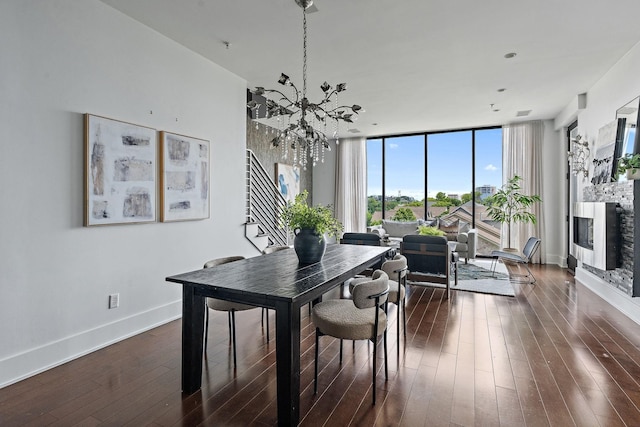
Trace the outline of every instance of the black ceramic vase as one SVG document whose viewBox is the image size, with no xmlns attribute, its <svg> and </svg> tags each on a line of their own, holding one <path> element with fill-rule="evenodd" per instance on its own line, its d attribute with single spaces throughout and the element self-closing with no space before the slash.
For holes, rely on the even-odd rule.
<svg viewBox="0 0 640 427">
<path fill-rule="evenodd" d="M 324 237 L 317 234 L 314 229 L 305 228 L 301 229 L 295 229 L 294 232 L 295 236 L 294 241 L 294 249 L 301 264 L 312 264 L 320 261 L 325 253 L 326 245 Z"/>
</svg>

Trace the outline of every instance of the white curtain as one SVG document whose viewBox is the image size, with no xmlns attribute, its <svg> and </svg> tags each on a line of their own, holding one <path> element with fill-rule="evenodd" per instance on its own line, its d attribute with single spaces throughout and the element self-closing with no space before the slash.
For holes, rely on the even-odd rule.
<svg viewBox="0 0 640 427">
<path fill-rule="evenodd" d="M 521 250 L 529 237 L 534 236 L 542 239 L 540 247 L 532 261 L 539 263 L 545 263 L 544 219 L 541 205 L 545 200 L 542 183 L 542 146 L 544 135 L 544 125 L 541 121 L 525 122 L 503 126 L 503 183 L 517 174 L 522 178 L 520 182 L 523 194 L 530 195 L 539 195 L 542 199 L 542 203 L 534 203 L 530 211 L 536 215 L 537 221 L 536 225 L 529 223 L 517 223 L 511 225 L 512 243 L 506 242 L 506 225 L 502 228 L 502 245 L 506 247 L 511 246 Z"/>
<path fill-rule="evenodd" d="M 337 146 L 336 163 L 335 198 L 334 206 L 336 218 L 343 223 L 345 232 L 366 232 L 367 189 L 366 176 L 366 138 L 341 139 Z"/>
</svg>

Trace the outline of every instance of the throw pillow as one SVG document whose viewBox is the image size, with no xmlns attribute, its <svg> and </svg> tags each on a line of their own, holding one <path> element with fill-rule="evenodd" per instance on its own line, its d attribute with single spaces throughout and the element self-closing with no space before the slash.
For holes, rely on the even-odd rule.
<svg viewBox="0 0 640 427">
<path fill-rule="evenodd" d="M 439 222 L 438 228 L 444 232 L 448 241 L 456 241 L 459 231 L 459 218 L 454 221 L 446 221 L 441 219 Z"/>
</svg>

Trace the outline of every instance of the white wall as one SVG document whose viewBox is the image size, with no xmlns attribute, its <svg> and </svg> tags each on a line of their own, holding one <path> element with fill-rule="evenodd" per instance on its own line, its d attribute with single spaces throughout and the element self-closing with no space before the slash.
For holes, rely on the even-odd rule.
<svg viewBox="0 0 640 427">
<path fill-rule="evenodd" d="M 13 0 L 0 2 L 0 127 L 0 171 L 2 207 L 0 217 L 0 387 L 90 351 L 181 316 L 181 287 L 163 280 L 169 275 L 200 268 L 207 259 L 233 254 L 252 255 L 255 251 L 243 236 L 245 120 L 245 81 L 96 0 Z M 212 202 L 211 219 L 199 221 L 83 228 L 83 113 L 90 113 L 210 140 L 212 144 L 211 192 Z M 118 309 L 107 310 L 108 294 L 120 292 L 121 304 Z"/>
<path fill-rule="evenodd" d="M 578 133 L 587 138 L 591 145 L 591 154 L 595 152 L 593 145 L 597 137 L 599 128 L 616 119 L 616 110 L 640 95 L 640 47 L 638 43 L 587 92 L 587 107 L 578 113 Z M 630 297 L 605 283 L 601 279 L 579 267 L 576 271 L 576 279 L 590 288 L 636 322 L 640 324 L 640 299 Z M 591 185 L 588 180 L 577 179 L 578 187 L 576 191 L 578 201 L 583 200 L 583 185 Z M 561 115 L 572 109 L 571 104 L 564 109 Z"/>
</svg>

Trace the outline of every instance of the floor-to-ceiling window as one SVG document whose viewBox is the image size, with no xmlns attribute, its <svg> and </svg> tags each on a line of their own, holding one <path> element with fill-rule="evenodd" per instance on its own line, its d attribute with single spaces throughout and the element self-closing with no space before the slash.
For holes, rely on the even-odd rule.
<svg viewBox="0 0 640 427">
<path fill-rule="evenodd" d="M 486 204 L 489 197 L 502 187 L 502 129 L 497 127 L 492 129 L 484 129 L 475 131 L 475 202 L 474 209 L 475 225 L 479 237 L 477 250 L 479 254 L 489 254 L 492 250 L 500 249 L 500 240 L 501 224 L 491 220 L 486 213 Z"/>
<path fill-rule="evenodd" d="M 439 218 L 445 221 L 459 221 L 462 226 L 473 227 L 478 230 L 478 254 L 488 254 L 499 247 L 500 237 L 500 225 L 493 222 L 485 213 L 487 200 L 502 184 L 502 128 L 484 128 L 466 130 L 383 137 L 368 140 L 367 147 L 368 198 L 368 225 L 378 224 L 383 218 L 405 220 L 415 218 L 430 219 Z"/>
<path fill-rule="evenodd" d="M 424 177 L 425 171 L 424 152 L 424 135 L 413 136 L 391 137 L 384 139 L 384 184 L 385 192 L 384 217 L 389 219 L 404 220 L 411 220 L 424 217 L 424 199 L 425 195 Z"/>
<path fill-rule="evenodd" d="M 367 225 L 379 224 L 383 218 L 382 211 L 383 177 L 383 160 L 382 139 L 367 139 L 367 196 L 368 200 L 367 217 Z"/>
<path fill-rule="evenodd" d="M 461 211 L 461 205 L 470 203 L 473 189 L 472 174 L 472 131 L 461 131 L 459 132 L 450 132 L 436 133 L 427 135 L 427 152 L 428 156 L 427 169 L 428 218 L 442 218 L 451 214 L 455 211 Z M 460 219 L 468 224 L 471 222 L 471 215 Z"/>
</svg>

